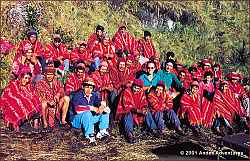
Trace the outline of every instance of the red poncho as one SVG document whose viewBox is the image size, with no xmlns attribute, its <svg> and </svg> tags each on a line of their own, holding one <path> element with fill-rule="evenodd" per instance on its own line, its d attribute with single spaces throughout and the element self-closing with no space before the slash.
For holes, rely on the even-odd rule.
<svg viewBox="0 0 250 161">
<path fill-rule="evenodd" d="M 33 78 L 38 74 L 41 74 L 42 70 L 42 67 L 39 61 L 37 59 L 37 63 L 35 64 L 33 64 L 30 60 L 26 60 L 23 64 L 22 61 L 23 58 L 24 60 L 25 56 L 23 56 L 21 55 L 21 56 L 15 59 L 12 66 L 12 73 L 13 73 L 17 76 L 18 76 L 22 68 L 24 68 L 26 66 L 30 68 Z"/>
<path fill-rule="evenodd" d="M 68 59 L 69 58 L 69 54 L 67 49 L 65 45 L 61 43 L 59 47 L 60 48 L 56 48 L 53 43 L 51 43 L 46 46 L 45 54 L 44 56 L 47 61 L 47 59 L 50 60 L 55 60 L 59 57 L 61 56 L 65 59 Z"/>
<path fill-rule="evenodd" d="M 204 125 L 204 127 L 211 127 L 213 122 L 214 114 L 213 102 L 204 97 L 202 97 L 202 106 L 201 110 L 202 118 L 202 125 Z M 200 81 L 199 87 L 200 91 L 200 95 L 203 96 L 204 89 L 205 90 L 207 90 L 209 92 L 214 92 L 214 87 L 213 83 L 206 84 L 202 81 L 201 83 Z"/>
<path fill-rule="evenodd" d="M 90 52 L 93 52 L 93 48 L 99 43 L 99 40 L 96 34 L 97 33 L 92 33 L 89 37 L 87 43 L 87 47 Z"/>
<path fill-rule="evenodd" d="M 171 96 L 167 93 L 160 95 L 162 96 L 157 96 L 154 91 L 151 91 L 148 96 L 148 98 L 149 106 L 151 107 L 151 111 L 154 113 L 159 111 L 163 111 L 167 109 L 172 109 L 173 105 L 173 102 Z"/>
<path fill-rule="evenodd" d="M 143 54 L 143 56 L 147 58 L 156 57 L 156 50 L 153 44 L 152 40 L 148 41 L 143 40 L 145 39 L 140 39 L 138 42 L 137 50 L 141 53 Z"/>
<path fill-rule="evenodd" d="M 111 56 L 116 57 L 115 51 L 115 47 L 113 45 L 109 44 L 105 46 L 103 43 L 97 43 L 93 49 L 93 58 L 100 57 L 98 58 L 102 59 L 106 56 L 104 55 L 113 55 Z"/>
<path fill-rule="evenodd" d="M 134 37 L 127 32 L 123 33 L 123 34 L 119 31 L 117 31 L 114 36 L 113 41 L 114 39 L 114 45 L 116 50 L 122 50 L 123 52 L 127 50 L 129 53 L 130 54 L 134 55 L 136 48 L 136 43 L 137 43 Z"/>
<path fill-rule="evenodd" d="M 199 94 L 197 94 L 193 96 L 188 94 L 184 94 L 181 99 L 180 104 L 181 105 L 179 110 L 178 113 L 179 117 L 183 118 L 185 113 L 187 113 L 189 121 L 191 125 L 200 125 L 201 123 L 201 98 Z"/>
<path fill-rule="evenodd" d="M 9 41 L 4 39 L 0 39 L 0 54 L 5 54 L 5 55 L 9 54 L 10 51 L 15 48 L 15 45 L 14 45 L 10 42 Z"/>
<path fill-rule="evenodd" d="M 146 99 L 146 96 L 144 92 L 143 91 L 135 93 L 132 92 L 131 88 L 127 88 L 126 90 L 122 92 L 121 97 L 120 97 L 117 109 L 116 116 L 117 119 L 120 119 L 123 113 L 124 114 L 130 112 L 132 108 L 133 108 L 137 109 L 141 111 L 145 111 L 147 109 L 148 103 Z M 143 119 L 143 115 L 133 114 L 133 116 L 135 123 L 139 124 L 142 123 Z"/>
<path fill-rule="evenodd" d="M 51 86 L 50 83 L 45 79 L 41 79 L 43 80 L 38 81 L 35 86 L 37 95 L 38 95 L 41 101 L 53 102 L 55 100 L 55 96 L 58 95 L 60 97 L 64 96 L 64 92 L 63 85 L 59 80 L 54 79 L 51 83 Z"/>
<path fill-rule="evenodd" d="M 1 101 L 1 109 L 3 113 L 4 122 L 13 124 L 15 128 L 19 126 L 21 122 L 25 120 L 25 119 L 29 119 L 34 113 L 42 111 L 41 110 L 41 104 L 38 97 L 35 93 L 33 88 L 32 88 L 31 84 L 29 84 L 25 86 L 21 86 L 19 79 L 14 81 L 11 81 L 8 85 L 4 90 L 2 94 Z"/>
<path fill-rule="evenodd" d="M 232 123 L 234 114 L 237 114 L 241 116 L 245 116 L 246 112 L 242 107 L 241 108 L 240 102 L 238 98 L 236 98 L 235 94 L 230 90 L 228 90 L 224 93 L 219 90 L 216 90 L 214 97 L 214 101 L 213 105 L 215 110 L 215 112 L 219 113 L 219 115 L 225 118 L 231 123 Z"/>
<path fill-rule="evenodd" d="M 73 49 L 71 53 L 70 54 L 70 60 L 74 62 L 78 61 L 79 60 L 91 62 L 92 60 L 92 54 L 86 50 L 82 53 L 81 54 L 78 47 L 74 49 Z"/>
<path fill-rule="evenodd" d="M 18 57 L 22 55 L 25 55 L 26 50 L 28 50 L 25 48 L 29 48 L 26 46 L 32 46 L 33 52 L 34 52 L 36 56 L 43 56 L 44 54 L 44 50 L 42 45 L 41 42 L 40 43 L 37 39 L 36 41 L 33 45 L 29 40 L 24 40 L 22 41 L 21 41 L 17 50 L 16 58 L 17 57 Z"/>
<path fill-rule="evenodd" d="M 108 73 L 107 73 L 103 75 L 101 75 L 99 71 L 94 71 L 96 72 L 92 73 L 91 77 L 92 77 L 95 83 L 95 90 L 99 90 L 101 94 L 102 100 L 106 100 L 108 96 L 107 90 L 101 90 L 101 88 L 105 87 L 110 88 L 114 87 L 113 86 L 112 82 Z"/>
<path fill-rule="evenodd" d="M 248 97 L 247 93 L 244 88 L 239 82 L 235 83 L 229 82 L 229 89 L 240 97 L 242 98 L 243 97 Z"/>
<path fill-rule="evenodd" d="M 78 78 L 77 75 L 74 73 L 70 74 L 69 74 L 66 81 L 65 86 L 65 91 L 66 95 L 68 95 L 69 96 L 71 92 L 76 91 L 80 89 L 84 80 L 87 76 L 86 72 L 83 76 L 84 77 Z"/>
</svg>

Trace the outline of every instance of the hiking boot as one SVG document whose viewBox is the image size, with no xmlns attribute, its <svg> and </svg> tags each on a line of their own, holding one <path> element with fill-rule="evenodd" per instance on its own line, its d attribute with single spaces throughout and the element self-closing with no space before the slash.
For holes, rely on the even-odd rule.
<svg viewBox="0 0 250 161">
<path fill-rule="evenodd" d="M 232 127 L 227 127 L 227 134 L 229 135 L 233 135 L 234 133 L 234 131 Z"/>
<path fill-rule="evenodd" d="M 61 124 L 61 129 L 65 130 L 69 130 L 71 128 L 69 124 L 67 123 L 63 124 Z"/>
<path fill-rule="evenodd" d="M 182 136 L 186 136 L 187 134 L 181 129 L 176 129 L 176 133 Z"/>
<path fill-rule="evenodd" d="M 47 127 L 42 129 L 42 132 L 45 133 L 50 133 L 54 130 L 49 126 Z"/>
<path fill-rule="evenodd" d="M 223 131 L 221 131 L 218 127 L 217 129 L 216 127 L 215 132 L 216 135 L 224 137 L 225 135 Z"/>
<path fill-rule="evenodd" d="M 199 136 L 199 132 L 197 128 L 193 128 L 195 129 L 192 129 L 193 134 L 196 138 L 197 137 Z"/>
</svg>

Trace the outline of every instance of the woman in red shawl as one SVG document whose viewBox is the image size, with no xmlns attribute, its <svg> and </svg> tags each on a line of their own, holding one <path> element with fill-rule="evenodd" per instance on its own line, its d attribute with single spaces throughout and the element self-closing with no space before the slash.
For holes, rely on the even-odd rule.
<svg viewBox="0 0 250 161">
<path fill-rule="evenodd" d="M 19 127 L 25 120 L 29 120 L 34 119 L 34 128 L 38 129 L 38 120 L 40 116 L 39 112 L 41 111 L 41 104 L 38 97 L 35 93 L 33 87 L 32 89 L 31 81 L 31 77 L 32 75 L 30 69 L 26 67 L 25 66 L 19 74 L 19 78 L 20 79 L 11 81 L 4 90 L 1 97 L 1 109 L 3 113 L 3 117 L 5 122 L 6 122 L 8 127 L 13 124 L 13 126 L 18 133 L 19 131 Z"/>
<path fill-rule="evenodd" d="M 237 95 L 231 91 L 228 86 L 228 82 L 226 81 L 222 81 L 220 84 L 220 88 L 216 90 L 214 97 L 214 102 L 213 104 L 215 109 L 216 117 L 214 127 L 218 135 L 224 135 L 223 132 L 220 131 L 220 124 L 223 123 L 224 123 L 226 127 L 226 129 L 227 127 L 232 134 L 232 125 L 231 127 L 234 117 L 234 115 L 238 115 L 242 117 L 245 117 L 246 115 L 246 110 L 241 107 L 239 99 L 235 96 Z"/>
<path fill-rule="evenodd" d="M 202 104 L 201 108 L 202 120 L 202 125 L 205 127 L 211 127 L 213 122 L 214 116 L 213 102 L 213 98 L 215 90 L 214 85 L 212 81 L 212 79 L 213 75 L 211 71 L 206 71 L 204 75 L 204 80 L 199 83 L 200 93 L 202 97 Z"/>
<path fill-rule="evenodd" d="M 125 135 L 129 143 L 134 143 L 136 142 L 135 137 L 133 132 L 133 128 L 134 124 L 139 125 L 141 125 L 144 121 L 145 116 L 147 112 L 147 109 L 148 103 L 146 99 L 146 96 L 142 89 L 143 85 L 143 81 L 139 79 L 136 80 L 135 79 L 131 88 L 127 88 L 126 90 L 122 92 L 121 97 L 120 97 L 116 113 L 116 119 L 120 120 L 122 123 L 123 127 L 125 131 Z"/>
<path fill-rule="evenodd" d="M 157 136 L 162 136 L 164 128 L 165 128 L 164 120 L 171 123 L 179 134 L 184 135 L 184 133 L 181 128 L 180 125 L 180 121 L 176 114 L 173 110 L 173 98 L 166 89 L 165 85 L 163 81 L 159 81 L 157 84 L 155 89 L 151 90 L 151 91 L 148 96 L 149 107 L 151 113 L 147 113 L 147 115 L 146 120 L 148 125 L 150 125 L 150 129 L 152 130 L 157 129 L 157 133 L 156 131 Z"/>
<path fill-rule="evenodd" d="M 145 56 L 143 57 L 150 59 L 148 58 L 155 57 L 159 57 L 153 44 L 153 42 L 151 38 L 151 33 L 148 31 L 144 31 L 144 38 L 139 40 L 138 39 L 138 43 L 137 50 L 139 51 L 140 55 Z"/>
<path fill-rule="evenodd" d="M 190 93 L 185 93 L 182 97 L 180 103 L 180 108 L 178 112 L 178 114 L 180 118 L 184 118 L 184 115 L 187 114 L 189 123 L 194 133 L 194 134 L 198 134 L 198 129 L 201 124 L 201 96 L 199 90 L 199 83 L 196 81 L 195 81 L 191 83 L 191 89 Z"/>
<path fill-rule="evenodd" d="M 136 49 L 136 41 L 134 37 L 126 31 L 126 27 L 125 25 L 121 25 L 118 30 L 115 34 L 113 38 L 114 42 L 115 49 L 118 50 L 123 53 L 126 53 L 127 56 L 129 54 L 134 55 L 134 53 Z"/>
<path fill-rule="evenodd" d="M 92 55 L 89 51 L 88 49 L 87 51 L 87 43 L 84 41 L 80 41 L 79 44 L 79 46 L 72 50 L 72 52 L 70 54 L 70 59 L 72 64 L 74 64 L 78 61 L 80 60 L 85 62 L 86 64 L 90 65 L 93 60 L 92 59 Z"/>
</svg>

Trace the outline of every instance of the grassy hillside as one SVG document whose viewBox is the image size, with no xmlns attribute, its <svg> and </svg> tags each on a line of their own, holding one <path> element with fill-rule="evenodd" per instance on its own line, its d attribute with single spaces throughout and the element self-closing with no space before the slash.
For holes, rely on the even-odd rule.
<svg viewBox="0 0 250 161">
<path fill-rule="evenodd" d="M 187 1 L 168 1 L 122 0 L 110 0 L 106 1 L 89 1 L 85 2 L 79 1 L 35 1 L 29 2 L 7 1 L 1 1 L 1 35 L 5 36 L 15 44 L 25 37 L 25 33 L 29 27 L 34 27 L 38 29 L 40 39 L 44 44 L 51 41 L 51 35 L 55 32 L 59 32 L 63 35 L 63 39 L 68 46 L 72 48 L 80 39 L 86 39 L 89 34 L 93 32 L 97 24 L 103 25 L 112 37 L 120 24 L 125 23 L 131 33 L 137 37 L 141 37 L 145 29 L 152 32 L 154 41 L 157 49 L 161 54 L 161 58 L 164 59 L 164 52 L 169 51 L 175 52 L 177 59 L 185 64 L 189 64 L 202 58 L 210 56 L 218 62 L 224 64 L 225 71 L 236 70 L 243 72 L 247 76 L 247 62 L 249 62 L 249 48 L 247 44 L 249 44 L 249 16 L 248 1 Z M 7 67 L 4 70 L 1 66 L 1 80 L 0 89 L 6 85 L 8 72 Z M 9 65 L 13 58 L 14 52 L 2 61 Z M 168 19 L 174 22 L 174 27 L 170 30 L 167 24 Z"/>
</svg>

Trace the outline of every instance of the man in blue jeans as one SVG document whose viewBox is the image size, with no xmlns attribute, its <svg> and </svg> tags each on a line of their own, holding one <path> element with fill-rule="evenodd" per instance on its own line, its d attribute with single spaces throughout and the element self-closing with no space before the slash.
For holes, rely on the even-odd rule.
<svg viewBox="0 0 250 161">
<path fill-rule="evenodd" d="M 109 126 L 109 114 L 110 110 L 109 107 L 107 107 L 105 102 L 101 101 L 101 98 L 98 93 L 92 91 L 94 90 L 95 84 L 92 78 L 86 78 L 83 83 L 83 89 L 77 92 L 74 96 L 72 100 L 72 104 L 73 108 L 76 113 L 73 118 L 71 122 L 73 128 L 80 128 L 82 129 L 85 136 L 89 141 L 89 144 L 92 146 L 96 145 L 96 142 L 94 132 L 94 124 L 98 122 L 99 122 L 99 127 L 100 131 L 97 133 L 96 137 L 102 140 L 106 140 L 109 135 L 107 129 Z"/>
</svg>

